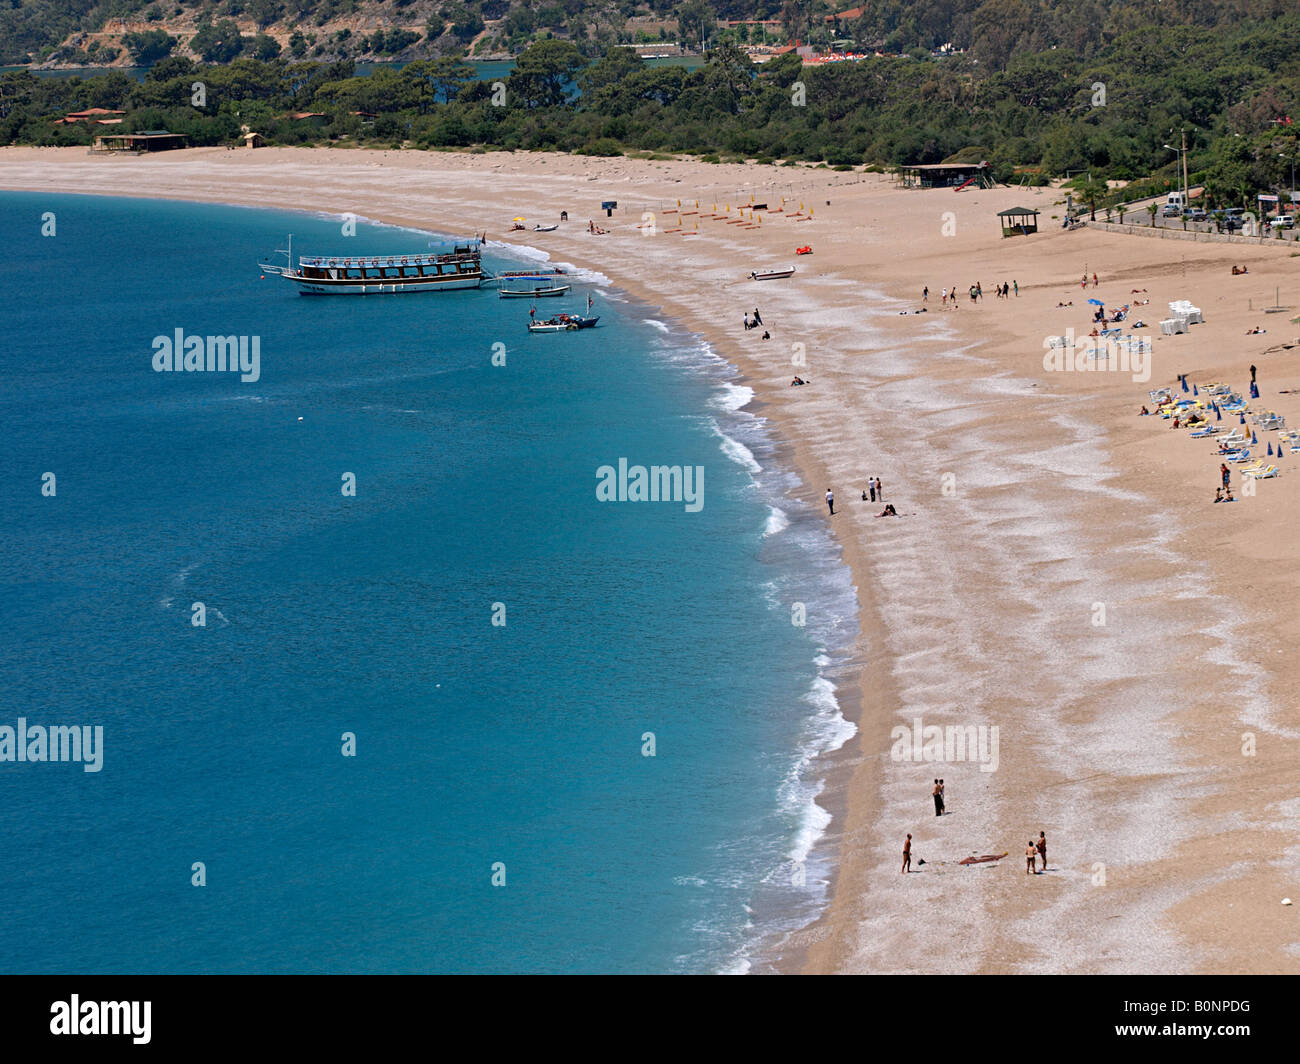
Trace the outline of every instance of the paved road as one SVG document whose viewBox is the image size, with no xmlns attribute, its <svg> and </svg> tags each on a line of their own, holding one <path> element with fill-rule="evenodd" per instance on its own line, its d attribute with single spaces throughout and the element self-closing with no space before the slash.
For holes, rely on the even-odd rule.
<svg viewBox="0 0 1300 1064">
<path fill-rule="evenodd" d="M 1153 224 L 1161 228 L 1214 233 L 1220 231 L 1213 222 L 1185 222 L 1179 217 L 1163 218 L 1158 211 Z M 1153 221 L 1146 207 L 1150 199 L 1125 206 L 1124 223 L 1146 226 L 1152 225 Z M 1300 227 L 1289 230 L 1284 230 L 1282 239 L 1293 241 L 1300 239 Z M 1276 240 L 1273 229 L 1262 224 L 1258 235 L 1266 235 Z M 1106 211 L 1099 209 L 1096 214 L 1096 221 L 1107 221 Z M 1112 208 L 1109 219 L 1114 222 L 1119 222 L 1119 212 Z M 1085 210 L 1078 215 L 1083 218 L 1090 218 L 1089 213 Z M 1241 235 L 1243 231 L 1237 230 L 1231 235 Z M 1164 201 L 1162 196 L 1157 202 L 1162 206 Z"/>
</svg>

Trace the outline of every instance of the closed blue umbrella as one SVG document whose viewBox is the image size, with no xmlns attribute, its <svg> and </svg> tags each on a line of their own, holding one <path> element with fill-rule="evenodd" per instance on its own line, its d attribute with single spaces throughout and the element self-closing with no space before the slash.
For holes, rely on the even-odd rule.
<svg viewBox="0 0 1300 1064">
<path fill-rule="evenodd" d="M 1257 438 L 1255 433 L 1252 429 L 1251 441 L 1252 445 L 1257 445 Z"/>
<path fill-rule="evenodd" d="M 1220 409 L 1216 403 L 1214 406 L 1216 416 L 1216 420 L 1221 421 L 1222 419 L 1222 414 Z"/>
<path fill-rule="evenodd" d="M 1239 423 L 1242 425 L 1246 424 L 1246 420 L 1243 412 L 1239 417 Z"/>
<path fill-rule="evenodd" d="M 1267 446 L 1267 455 L 1271 457 L 1273 454 L 1273 449 L 1270 441 Z"/>
<path fill-rule="evenodd" d="M 1179 378 L 1182 386 L 1182 391 L 1186 392 L 1189 390 L 1185 376 L 1182 376 Z"/>
</svg>

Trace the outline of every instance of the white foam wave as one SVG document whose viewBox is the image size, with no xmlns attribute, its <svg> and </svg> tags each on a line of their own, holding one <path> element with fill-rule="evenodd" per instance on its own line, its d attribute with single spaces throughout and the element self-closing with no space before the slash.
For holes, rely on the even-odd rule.
<svg viewBox="0 0 1300 1064">
<path fill-rule="evenodd" d="M 786 512 L 778 507 L 772 506 L 765 524 L 763 535 L 765 538 L 777 535 L 790 526 L 790 520 Z"/>
<path fill-rule="evenodd" d="M 720 440 L 720 448 L 725 455 L 752 474 L 756 474 L 762 471 L 762 466 L 758 463 L 753 454 L 744 444 L 727 435 L 717 428 L 717 432 Z"/>
<path fill-rule="evenodd" d="M 754 396 L 754 391 L 751 387 L 740 385 L 728 381 L 724 381 L 720 383 L 720 394 L 711 401 L 711 406 L 728 411 L 738 411 L 750 403 Z"/>
</svg>

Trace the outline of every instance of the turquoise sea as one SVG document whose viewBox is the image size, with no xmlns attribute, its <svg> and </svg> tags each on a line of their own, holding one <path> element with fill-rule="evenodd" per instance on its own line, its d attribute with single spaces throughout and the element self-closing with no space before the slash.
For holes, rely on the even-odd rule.
<svg viewBox="0 0 1300 1064">
<path fill-rule="evenodd" d="M 740 972 L 822 904 L 828 867 L 814 843 L 827 817 L 816 808 L 816 755 L 848 738 L 827 673 L 854 635 L 854 594 L 819 513 L 786 497 L 795 482 L 746 389 L 705 343 L 593 276 L 541 310 L 579 310 L 592 291 L 600 327 L 579 333 L 528 336 L 526 304 L 483 291 L 376 297 L 305 298 L 255 265 L 292 234 L 304 255 L 424 251 L 436 235 L 363 223 L 346 238 L 336 217 L 142 200 L 0 192 L 4 462 L 0 464 L 0 726 L 103 726 L 102 766 L 0 759 L 0 970 L 11 972 Z M 598 501 L 597 469 L 620 462 L 702 467 L 704 504 Z M 255 338 L 259 375 L 154 372 L 153 340 L 176 333 Z M 484 261 L 492 269 L 516 268 L 533 253 L 494 245 Z"/>
</svg>

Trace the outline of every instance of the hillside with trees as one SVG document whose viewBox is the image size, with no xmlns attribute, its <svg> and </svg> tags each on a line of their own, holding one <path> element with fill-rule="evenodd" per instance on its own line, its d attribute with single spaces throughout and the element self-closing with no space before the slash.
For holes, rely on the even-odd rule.
<svg viewBox="0 0 1300 1064">
<path fill-rule="evenodd" d="M 98 107 L 126 112 L 115 132 L 165 128 L 188 135 L 191 144 L 230 144 L 249 128 L 277 144 L 378 145 L 424 149 L 560 150 L 604 155 L 626 153 L 852 166 L 988 159 L 998 179 L 1037 182 L 1076 174 L 1093 201 L 1106 201 L 1106 181 L 1150 181 L 1154 191 L 1173 180 L 1177 155 L 1165 146 L 1186 129 L 1192 174 L 1220 201 L 1237 203 L 1263 189 L 1289 188 L 1297 147 L 1292 118 L 1300 88 L 1300 14 L 1273 17 L 1277 5 L 1256 0 L 1203 4 L 1143 0 L 1114 7 L 1021 0 L 927 3 L 885 3 L 856 19 L 846 32 L 869 37 L 902 33 L 933 45 L 963 42 L 969 50 L 936 56 L 925 50 L 809 67 L 791 52 L 758 64 L 718 29 L 699 68 L 650 64 L 626 48 L 554 36 L 524 46 L 501 96 L 462 59 L 465 50 L 357 74 L 353 58 L 315 62 L 219 22 L 204 23 L 197 49 L 206 62 L 173 53 L 164 28 L 140 31 L 129 47 L 155 62 L 143 81 L 118 71 L 90 77 L 49 78 L 19 71 L 0 76 L 0 143 L 88 144 L 98 130 L 91 121 L 60 121 L 66 113 Z M 786 0 L 780 17 L 796 20 L 807 12 Z M 1050 43 L 1071 28 L 1077 31 L 1072 46 Z M 200 107 L 192 103 L 194 81 L 206 86 Z M 1205 25 L 1189 24 L 1193 12 L 1203 12 Z M 1096 16 L 1084 30 L 1080 10 Z"/>
</svg>

